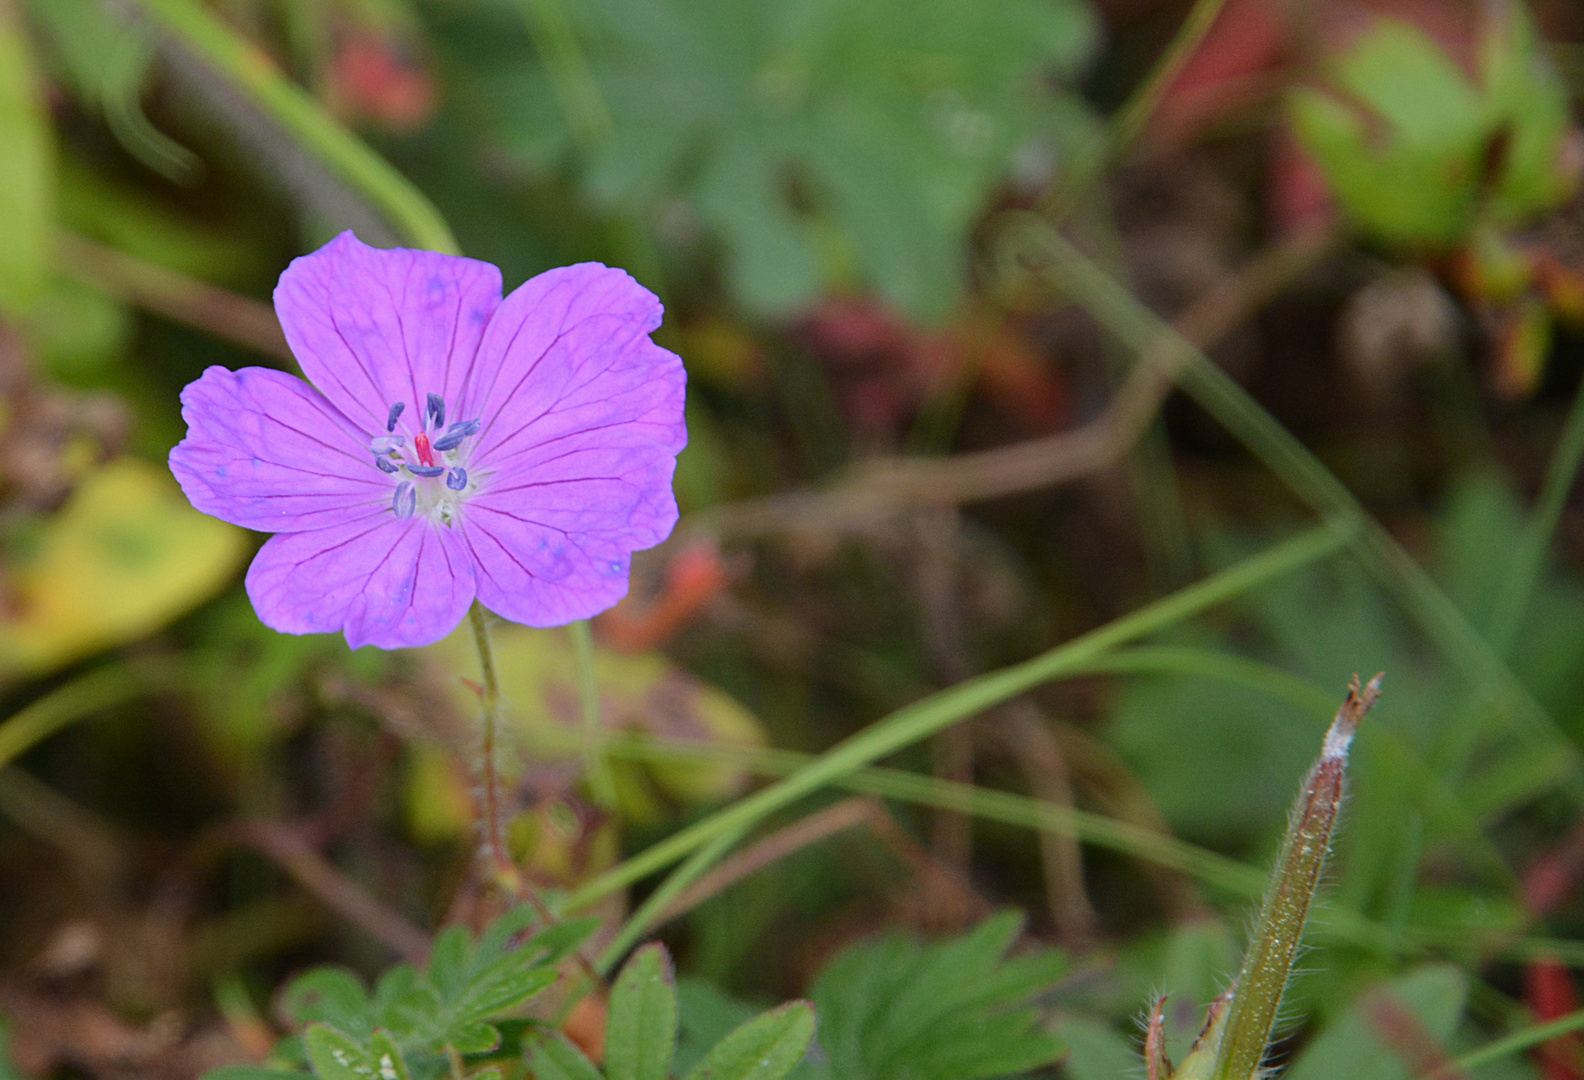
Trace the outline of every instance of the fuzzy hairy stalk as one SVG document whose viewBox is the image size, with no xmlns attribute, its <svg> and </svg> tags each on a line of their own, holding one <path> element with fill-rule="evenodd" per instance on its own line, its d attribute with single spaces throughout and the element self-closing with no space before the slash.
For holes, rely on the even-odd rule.
<svg viewBox="0 0 1584 1080">
<path fill-rule="evenodd" d="M 1344 794 L 1349 746 L 1360 721 L 1380 696 L 1382 676 L 1378 675 L 1362 688 L 1356 676 L 1346 699 L 1328 731 L 1320 757 L 1307 776 L 1295 804 L 1268 892 L 1228 1009 L 1212 1076 L 1213 1080 L 1249 1080 L 1263 1061 L 1308 915 L 1324 871 Z"/>
</svg>

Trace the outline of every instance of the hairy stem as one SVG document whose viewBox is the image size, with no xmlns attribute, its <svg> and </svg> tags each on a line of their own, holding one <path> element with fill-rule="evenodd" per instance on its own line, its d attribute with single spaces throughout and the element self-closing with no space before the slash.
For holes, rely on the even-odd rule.
<svg viewBox="0 0 1584 1080">
<path fill-rule="evenodd" d="M 507 850 L 504 839 L 496 758 L 499 720 L 499 686 L 485 612 L 481 605 L 475 602 L 470 611 L 470 619 L 479 656 L 482 675 L 482 754 L 483 828 L 492 871 L 498 883 L 514 895 L 524 892 L 520 875 Z"/>
</svg>

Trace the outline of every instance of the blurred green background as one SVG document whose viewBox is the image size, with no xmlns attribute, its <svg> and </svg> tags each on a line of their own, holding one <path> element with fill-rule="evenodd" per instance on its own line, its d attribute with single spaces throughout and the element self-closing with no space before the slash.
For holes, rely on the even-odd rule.
<svg viewBox="0 0 1584 1080">
<path fill-rule="evenodd" d="M 887 765 L 1108 817 L 1161 844 L 1147 852 L 894 798 L 770 859 L 665 926 L 699 1017 L 803 992 L 839 947 L 884 927 L 952 934 L 1009 905 L 1074 965 L 1039 1001 L 1069 1056 L 1039 1075 L 1116 1076 L 1149 992 L 1170 989 L 1177 1052 L 1234 966 L 1251 893 L 1235 862 L 1267 866 L 1290 800 L 1352 672 L 1387 671 L 1387 696 L 1361 736 L 1327 910 L 1288 1005 L 1293 1076 L 1409 1077 L 1413 1059 L 1370 1011 L 1371 993 L 1394 993 L 1449 1052 L 1578 1008 L 1572 973 L 1584 954 L 1584 505 L 1570 496 L 1584 448 L 1584 134 L 1584 10 L 1567 0 L 1199 0 L 0 0 L 0 717 L 0 1009 L 19 1076 L 190 1076 L 268 1046 L 273 991 L 288 973 L 327 959 L 372 972 L 444 921 L 481 922 L 493 903 L 475 861 L 475 660 L 465 633 L 426 650 L 389 654 L 263 630 L 240 587 L 258 537 L 193 512 L 163 465 L 183 429 L 176 395 L 209 364 L 294 367 L 267 300 L 285 263 L 348 227 L 373 245 L 449 246 L 502 267 L 508 289 L 546 268 L 591 258 L 627 268 L 668 306 L 658 340 L 685 358 L 690 438 L 675 481 L 684 517 L 673 540 L 636 561 L 632 597 L 595 623 L 604 723 L 625 741 L 592 785 L 565 731 L 580 715 L 565 632 L 499 630 L 512 731 L 508 829 L 514 857 L 547 890 L 573 888 L 788 766 L 770 750 L 816 753 L 921 695 L 1024 659 L 1262 552 L 1323 517 L 1354 526 L 1348 545 L 889 759 Z M 1584 1077 L 1580 1045 L 1561 1040 L 1473 1075 Z M 769 822 L 783 827 L 846 796 L 831 793 Z M 1161 319 L 1202 353 L 1162 351 Z"/>
</svg>

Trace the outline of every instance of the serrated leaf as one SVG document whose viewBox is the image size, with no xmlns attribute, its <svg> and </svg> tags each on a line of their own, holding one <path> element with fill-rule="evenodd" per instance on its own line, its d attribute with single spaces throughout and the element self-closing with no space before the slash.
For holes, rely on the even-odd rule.
<svg viewBox="0 0 1584 1080">
<path fill-rule="evenodd" d="M 592 917 L 565 921 L 551 926 L 531 937 L 522 947 L 523 952 L 536 955 L 538 963 L 557 964 L 574 953 L 602 924 L 602 919 Z"/>
<path fill-rule="evenodd" d="M 441 997 L 451 997 L 459 993 L 467 984 L 471 974 L 470 965 L 473 950 L 471 933 L 466 926 L 454 925 L 445 929 L 436 937 L 430 952 L 427 969 L 429 979 Z"/>
<path fill-rule="evenodd" d="M 370 1040 L 370 1050 L 377 1072 L 378 1080 L 411 1080 L 408 1068 L 402 1053 L 391 1033 L 376 1028 Z"/>
<path fill-rule="evenodd" d="M 1088 6 L 1066 0 L 911 0 L 596 0 L 576 8 L 593 79 L 609 117 L 608 136 L 586 150 L 585 186 L 596 201 L 634 209 L 681 200 L 725 247 L 725 272 L 737 298 L 765 313 L 782 314 L 807 304 L 823 286 L 864 283 L 917 317 L 943 315 L 961 291 L 967 231 L 1019 150 L 1035 138 L 1074 139 L 1053 82 L 1074 77 L 1096 44 L 1096 25 Z M 499 139 L 524 156 L 562 151 L 572 140 L 544 138 L 544 127 L 565 124 L 540 110 L 528 119 L 524 109 L 555 96 L 544 67 L 522 63 L 523 50 L 483 74 L 486 93 L 497 105 Z"/>
<path fill-rule="evenodd" d="M 622 969 L 611 992 L 605 1039 L 605 1064 L 609 1080 L 666 1080 L 674 1052 L 678 1023 L 677 1002 L 670 959 L 662 945 L 653 943 L 638 950 Z"/>
<path fill-rule="evenodd" d="M 821 1022 L 821 1044 L 827 1060 L 810 1068 L 815 1076 L 857 1080 L 971 1080 L 1017 1074 L 1053 1061 L 1060 1053 L 1060 1041 L 1037 1027 L 1037 1012 L 1028 1006 L 1036 995 L 1052 986 L 1067 966 L 1060 954 L 1036 951 L 1010 961 L 1002 959 L 1021 926 L 1020 916 L 1010 914 L 991 918 L 963 937 L 927 947 L 896 935 L 851 947 L 838 956 L 817 979 L 811 995 Z"/>
<path fill-rule="evenodd" d="M 553 967 L 536 965 L 532 956 L 508 955 L 472 978 L 467 986 L 450 1006 L 448 1012 L 460 1023 L 482 1022 L 516 1007 L 555 982 L 559 975 Z"/>
<path fill-rule="evenodd" d="M 527 904 L 520 904 L 506 912 L 496 919 L 480 934 L 474 947 L 473 962 L 475 966 L 485 966 L 510 951 L 512 939 L 523 932 L 536 921 L 537 916 L 532 906 Z M 525 943 L 523 949 L 529 949 L 529 943 Z"/>
<path fill-rule="evenodd" d="M 765 1013 L 743 1024 L 724 1038 L 688 1076 L 687 1080 L 781 1080 L 802 1060 L 814 1035 L 815 1019 L 812 1006 L 806 1002 L 792 1002 Z"/>
<path fill-rule="evenodd" d="M 491 1025 L 482 1023 L 461 1023 L 447 1027 L 445 1032 L 444 1041 L 462 1054 L 476 1054 L 487 1053 L 498 1048 L 500 1041 L 499 1031 Z"/>
<path fill-rule="evenodd" d="M 308 1026 L 304 1036 L 306 1049 L 315 1074 L 322 1080 L 383 1080 L 376 1058 L 369 1050 L 347 1035 L 326 1025 L 315 1023 Z"/>
<path fill-rule="evenodd" d="M 526 1058 L 529 1070 L 536 1080 L 604 1080 L 600 1072 L 579 1049 L 558 1032 L 538 1032 L 528 1046 Z"/>
</svg>

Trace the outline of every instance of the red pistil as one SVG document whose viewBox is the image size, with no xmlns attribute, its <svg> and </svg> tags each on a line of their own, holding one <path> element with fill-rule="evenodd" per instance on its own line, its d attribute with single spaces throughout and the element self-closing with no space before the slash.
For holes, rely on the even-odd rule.
<svg viewBox="0 0 1584 1080">
<path fill-rule="evenodd" d="M 435 466 L 437 462 L 427 432 L 419 432 L 415 438 L 415 448 L 420 464 L 424 466 Z"/>
</svg>

